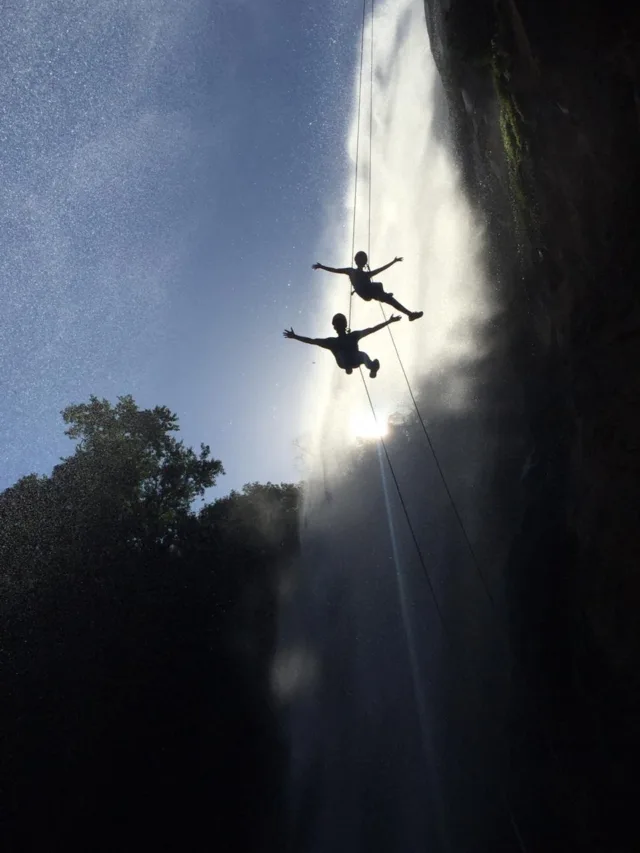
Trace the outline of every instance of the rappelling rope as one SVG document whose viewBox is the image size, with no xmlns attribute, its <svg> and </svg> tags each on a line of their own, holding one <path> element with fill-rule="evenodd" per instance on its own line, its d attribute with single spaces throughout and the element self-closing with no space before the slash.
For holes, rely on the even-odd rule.
<svg viewBox="0 0 640 853">
<path fill-rule="evenodd" d="M 440 623 L 444 635 L 449 645 L 453 643 L 423 554 L 408 511 L 397 476 L 394 469 L 386 443 L 380 433 L 378 420 L 370 393 L 361 366 L 360 374 L 365 391 L 378 433 L 378 439 L 381 443 L 398 496 L 399 502 L 406 520 Z M 477 573 L 481 581 L 491 605 L 495 610 L 495 603 L 448 484 L 420 410 L 390 327 L 387 328 L 414 407 L 450 503 L 463 535 Z M 364 33 L 366 17 L 366 0 L 363 1 L 357 121 L 351 259 L 355 253 L 355 235 L 357 208 L 357 198 L 361 112 L 364 45 Z M 370 255 L 371 241 L 372 154 L 373 116 L 373 68 L 374 34 L 373 29 L 375 0 L 371 0 L 370 82 L 369 125 L 369 173 L 367 254 Z M 522 853 L 526 853 L 526 848 L 513 813 L 506 790 L 502 790 L 511 825 Z M 348 329 L 351 328 L 353 290 L 350 285 Z M 382 304 L 379 305 L 384 319 L 387 319 Z"/>
<path fill-rule="evenodd" d="M 411 399 L 439 474 L 458 524 L 463 535 L 468 550 L 487 597 L 492 605 L 496 605 L 492 595 L 467 531 L 448 484 L 425 423 L 418 406 L 412 387 L 401 358 L 390 326 L 386 326 L 410 395 Z M 383 319 L 387 319 L 382 303 L 379 303 Z"/>
<path fill-rule="evenodd" d="M 446 633 L 446 626 L 437 596 L 416 534 L 414 530 L 386 444 L 381 435 L 379 436 L 404 515 L 409 529 L 443 629 Z M 364 46 L 364 35 L 366 16 L 366 4 L 367 0 L 363 0 L 362 31 L 360 58 L 357 122 L 353 213 L 352 232 L 352 259 L 355 253 L 355 237 L 357 206 L 357 189 L 362 96 Z M 371 234 L 371 203 L 373 100 L 373 51 L 374 39 L 373 24 L 375 0 L 371 0 L 370 81 L 369 126 L 369 168 L 368 221 L 367 248 L 370 252 Z M 360 366 L 360 374 L 375 423 L 379 425 L 373 402 Z M 349 308 L 349 330 L 351 323 L 353 292 L 350 285 Z M 429 439 L 430 450 L 435 454 Z M 396 348 L 397 357 L 403 365 Z M 416 404 L 412 393 L 412 401 Z"/>
<path fill-rule="evenodd" d="M 358 183 L 359 149 L 361 116 L 362 84 L 364 47 L 365 22 L 366 18 L 366 0 L 363 0 L 361 35 L 360 60 L 358 95 L 357 124 L 356 135 L 356 150 L 353 201 L 352 242 L 350 265 L 355 253 L 355 239 Z M 349 286 L 350 292 L 348 318 L 348 327 L 350 330 L 351 324 L 352 300 L 351 283 L 349 279 Z M 369 239 L 370 237 L 370 224 L 369 226 Z"/>
<path fill-rule="evenodd" d="M 424 420 L 419 409 L 418 404 L 390 327 L 388 325 L 387 329 L 414 407 L 451 506 L 458 524 L 462 532 L 469 553 L 486 594 L 493 606 L 494 600 L 467 531 L 448 484 Z M 366 0 L 363 0 L 362 28 L 361 35 L 356 142 L 351 258 L 355 253 L 355 245 L 359 159 L 360 128 L 361 122 L 365 24 L 366 18 Z M 371 0 L 370 49 L 369 146 L 368 216 L 367 253 L 371 252 L 372 178 L 373 99 L 374 59 L 374 12 L 375 0 Z M 350 285 L 348 328 L 351 328 L 353 292 Z M 374 419 L 377 417 L 367 388 L 367 394 Z M 379 303 L 383 319 L 388 319 L 381 303 Z M 386 453 L 390 465 L 389 457 Z"/>
<path fill-rule="evenodd" d="M 382 445 L 392 478 L 396 488 L 400 504 L 402 509 L 426 579 L 444 633 L 447 633 L 446 623 L 436 593 L 416 534 L 412 525 L 406 504 L 385 442 L 378 428 L 378 439 Z M 364 388 L 369 402 L 376 427 L 380 427 L 367 384 L 361 369 L 360 373 Z"/>
<path fill-rule="evenodd" d="M 451 506 L 475 568 L 489 601 L 494 605 L 494 600 L 467 531 L 448 484 L 424 420 L 422 416 L 390 326 L 387 329 L 414 407 Z M 369 121 L 369 160 L 367 253 L 370 257 L 371 246 L 372 182 L 373 97 L 374 63 L 374 22 L 375 0 L 371 0 L 370 64 Z M 355 253 L 355 236 L 360 133 L 364 44 L 364 35 L 366 0 L 363 0 L 363 8 L 358 101 L 358 118 L 356 140 L 356 153 L 352 234 L 352 259 Z M 351 324 L 353 292 L 350 288 L 349 311 L 349 329 Z M 383 319 L 388 320 L 381 302 L 379 304 Z"/>
</svg>

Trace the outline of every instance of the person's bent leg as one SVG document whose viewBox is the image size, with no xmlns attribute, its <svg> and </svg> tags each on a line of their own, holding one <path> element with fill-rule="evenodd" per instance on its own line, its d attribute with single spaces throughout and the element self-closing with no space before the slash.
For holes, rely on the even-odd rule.
<svg viewBox="0 0 640 853">
<path fill-rule="evenodd" d="M 361 364 L 365 366 L 369 369 L 370 373 L 370 378 L 375 378 L 380 367 L 380 363 L 378 359 L 371 360 L 367 354 L 361 351 L 359 354 L 361 358 Z"/>
</svg>

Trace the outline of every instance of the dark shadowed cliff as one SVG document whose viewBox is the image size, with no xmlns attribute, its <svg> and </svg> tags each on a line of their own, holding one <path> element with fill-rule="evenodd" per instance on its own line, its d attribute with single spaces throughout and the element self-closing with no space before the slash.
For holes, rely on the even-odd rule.
<svg viewBox="0 0 640 853">
<path fill-rule="evenodd" d="M 511 643 L 529 689 L 513 701 L 510 787 L 527 850 L 636 850 L 640 841 L 634 809 L 640 753 L 640 538 L 639 534 L 640 412 L 640 241 L 640 12 L 620 3 L 552 3 L 547 0 L 425 0 L 426 19 L 434 55 L 455 121 L 455 142 L 470 196 L 488 221 L 494 274 L 501 277 L 513 326 L 521 331 L 521 346 L 515 356 L 525 393 L 532 451 L 525 471 L 526 507 L 507 567 Z"/>
</svg>

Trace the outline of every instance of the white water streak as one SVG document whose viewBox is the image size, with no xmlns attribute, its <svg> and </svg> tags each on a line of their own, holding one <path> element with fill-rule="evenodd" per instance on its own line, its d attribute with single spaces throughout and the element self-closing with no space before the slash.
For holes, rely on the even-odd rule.
<svg viewBox="0 0 640 853">
<path fill-rule="evenodd" d="M 473 322 L 487 320 L 495 309 L 488 297 L 482 261 L 483 232 L 462 192 L 459 170 L 444 142 L 434 133 L 436 88 L 440 85 L 429 47 L 422 0 L 396 0 L 377 5 L 373 28 L 374 33 L 373 130 L 369 163 L 371 19 L 366 23 L 356 213 L 356 250 L 367 247 L 369 182 L 371 176 L 371 231 L 370 266 L 381 266 L 397 255 L 405 260 L 379 276 L 387 290 L 411 310 L 424 310 L 425 318 L 410 324 L 406 318 L 391 328 L 411 382 L 435 372 L 441 385 L 438 406 L 462 408 L 470 390 L 458 373 L 448 377 L 448 368 L 478 351 Z M 358 373 L 349 376 L 338 370 L 330 355 L 317 357 L 306 409 L 309 413 L 307 430 L 315 434 L 312 477 L 322 477 L 318 460 L 323 455 L 329 476 L 343 466 L 341 450 L 353 445 L 353 421 L 362 422 L 369 408 Z M 379 419 L 410 406 L 407 389 L 386 329 L 365 340 L 362 348 L 383 364 L 377 379 L 369 385 Z M 321 251 L 331 247 L 331 257 L 320 257 L 324 264 L 340 266 L 350 265 L 353 210 L 353 176 L 346 189 L 340 218 L 333 205 Z M 327 295 L 313 333 L 323 337 L 332 334 L 330 319 L 336 311 L 348 312 L 348 279 L 319 271 L 315 273 Z M 383 320 L 378 303 L 366 303 L 353 296 L 352 328 L 365 328 Z M 347 154 L 355 172 L 359 67 L 355 70 L 352 123 L 347 142 Z"/>
</svg>

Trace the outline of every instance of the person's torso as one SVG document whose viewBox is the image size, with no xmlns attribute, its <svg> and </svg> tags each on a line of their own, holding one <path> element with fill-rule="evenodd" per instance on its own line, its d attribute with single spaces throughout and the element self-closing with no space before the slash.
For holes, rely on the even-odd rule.
<svg viewBox="0 0 640 853">
<path fill-rule="evenodd" d="M 366 292 L 369 287 L 371 273 L 362 269 L 363 270 L 355 268 L 348 274 L 353 288 L 357 293 L 362 292 Z"/>
<path fill-rule="evenodd" d="M 355 365 L 357 361 L 359 335 L 355 332 L 351 332 L 332 340 L 336 341 L 332 347 L 332 351 L 339 365 L 347 367 Z"/>
</svg>

